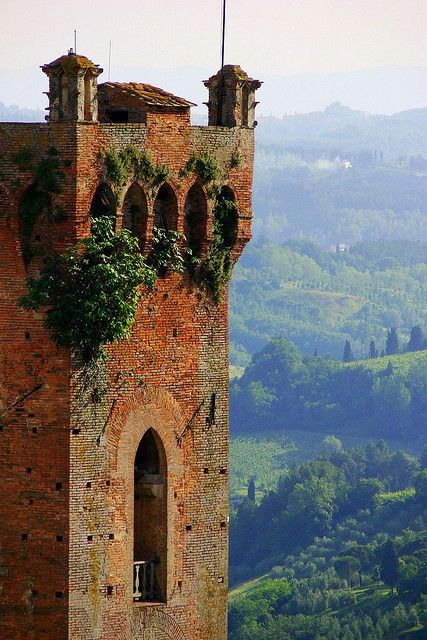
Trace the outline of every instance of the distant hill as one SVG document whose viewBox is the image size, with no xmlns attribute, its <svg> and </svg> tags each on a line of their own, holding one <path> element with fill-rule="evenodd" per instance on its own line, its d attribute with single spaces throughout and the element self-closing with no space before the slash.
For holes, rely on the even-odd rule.
<svg viewBox="0 0 427 640">
<path fill-rule="evenodd" d="M 15 105 L 7 106 L 0 101 L 0 122 L 44 122 L 44 113 L 42 110 L 38 110 L 21 108 Z"/>
<path fill-rule="evenodd" d="M 273 336 L 282 335 L 290 338 L 305 355 L 312 355 L 316 348 L 319 355 L 328 355 L 341 359 L 345 340 L 350 339 L 355 357 L 365 357 L 368 353 L 370 340 L 374 339 L 379 353 L 385 348 L 386 329 L 397 326 L 402 342 L 406 343 L 410 327 L 419 324 L 426 328 L 424 280 L 427 266 L 427 244 L 412 242 L 366 242 L 355 245 L 345 252 L 322 251 L 318 245 L 302 240 L 289 240 L 282 245 L 264 242 L 253 242 L 247 248 L 235 268 L 230 289 L 230 355 L 232 364 L 245 365 L 248 361 L 248 355 L 258 351 Z"/>
<path fill-rule="evenodd" d="M 354 110 L 338 102 L 333 102 L 322 111 L 289 115 L 282 118 L 268 117 L 260 117 L 257 132 L 257 140 L 260 145 L 271 143 L 292 147 L 316 150 L 331 151 L 348 156 L 360 150 L 369 149 L 382 151 L 385 159 L 395 158 L 400 154 L 412 155 L 423 154 L 427 155 L 427 107 L 399 112 L 389 116 L 370 113 L 366 111 Z"/>
<path fill-rule="evenodd" d="M 255 237 L 265 237 L 280 242 L 289 238 L 304 237 L 318 242 L 326 248 L 337 243 L 351 244 L 364 240 L 427 239 L 427 108 L 409 110 L 389 115 L 379 115 L 353 109 L 335 101 L 322 111 L 301 114 L 287 115 L 282 118 L 260 117 L 256 137 L 253 208 L 254 212 L 253 232 Z"/>
<path fill-rule="evenodd" d="M 426 107 L 427 68 L 407 65 L 392 65 L 383 67 L 342 73 L 297 74 L 267 76 L 255 68 L 244 69 L 251 75 L 264 81 L 257 98 L 260 102 L 258 114 L 281 116 L 286 113 L 319 111 L 335 101 L 350 105 L 355 109 L 377 113 L 391 114 L 405 110 Z M 113 81 L 126 81 L 147 82 L 173 92 L 198 104 L 197 112 L 206 114 L 206 109 L 203 105 L 207 96 L 202 81 L 218 70 L 193 66 L 164 69 L 133 67 L 114 67 Z M 43 95 L 47 85 L 46 77 L 36 66 L 19 70 L 0 69 L 0 100 L 8 105 L 14 103 L 33 108 L 45 106 L 46 101 Z M 104 60 L 96 60 L 103 66 Z M 106 81 L 103 75 L 100 81 Z"/>
</svg>

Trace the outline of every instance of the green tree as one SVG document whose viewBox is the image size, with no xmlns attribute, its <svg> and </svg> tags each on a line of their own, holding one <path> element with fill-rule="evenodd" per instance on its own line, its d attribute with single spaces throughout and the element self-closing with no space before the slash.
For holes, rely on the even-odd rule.
<svg viewBox="0 0 427 640">
<path fill-rule="evenodd" d="M 354 573 L 359 571 L 361 567 L 361 563 L 359 559 L 352 555 L 344 555 L 342 556 L 338 556 L 334 561 L 334 567 L 336 572 L 338 576 L 346 580 L 348 588 L 351 588 L 352 584 L 352 580 Z"/>
<path fill-rule="evenodd" d="M 248 484 L 247 494 L 247 498 L 252 502 L 255 502 L 256 489 L 255 484 L 255 478 L 251 477 Z"/>
<path fill-rule="evenodd" d="M 416 493 L 416 498 L 423 504 L 427 504 L 427 468 L 425 468 L 414 475 L 414 485 Z"/>
<path fill-rule="evenodd" d="M 398 353 L 399 347 L 398 337 L 396 328 L 393 327 L 389 330 L 388 330 L 386 342 L 386 355 L 393 355 Z"/>
<path fill-rule="evenodd" d="M 325 437 L 322 443 L 323 448 L 326 452 L 331 453 L 335 453 L 339 452 L 343 450 L 343 446 L 342 441 L 338 438 L 332 435 Z"/>
<path fill-rule="evenodd" d="M 419 324 L 411 328 L 410 334 L 410 338 L 407 345 L 407 351 L 416 351 L 424 349 L 424 339 L 423 332 Z"/>
<path fill-rule="evenodd" d="M 390 589 L 392 594 L 394 592 L 394 588 L 396 585 L 399 578 L 399 559 L 393 542 L 390 538 L 381 548 L 379 553 L 380 567 L 380 575 L 381 579 Z"/>
<path fill-rule="evenodd" d="M 372 358 L 377 358 L 378 356 L 378 351 L 376 347 L 374 339 L 370 341 L 369 353 L 369 357 Z"/>
<path fill-rule="evenodd" d="M 360 478 L 349 493 L 348 498 L 350 503 L 356 510 L 369 508 L 373 508 L 375 505 L 375 499 L 376 495 L 384 490 L 384 483 L 377 478 Z"/>
<path fill-rule="evenodd" d="M 350 342 L 348 339 L 345 341 L 343 353 L 343 359 L 342 357 L 343 362 L 350 362 L 354 360 Z"/>
</svg>

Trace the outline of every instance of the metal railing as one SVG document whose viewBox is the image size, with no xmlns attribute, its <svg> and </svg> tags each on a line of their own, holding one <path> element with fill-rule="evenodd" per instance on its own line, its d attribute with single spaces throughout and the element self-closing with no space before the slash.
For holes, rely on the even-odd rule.
<svg viewBox="0 0 427 640">
<path fill-rule="evenodd" d="M 155 563 L 152 561 L 138 561 L 133 563 L 133 601 L 142 601 L 153 600 L 155 597 Z"/>
</svg>

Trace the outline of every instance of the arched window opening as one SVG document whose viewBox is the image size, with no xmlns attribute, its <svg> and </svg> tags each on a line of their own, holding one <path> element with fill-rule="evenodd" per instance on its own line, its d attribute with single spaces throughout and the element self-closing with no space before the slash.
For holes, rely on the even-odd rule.
<svg viewBox="0 0 427 640">
<path fill-rule="evenodd" d="M 92 221 L 104 217 L 112 218 L 115 227 L 116 211 L 116 199 L 110 186 L 106 183 L 102 183 L 97 188 L 93 197 L 90 209 L 90 216 Z"/>
<path fill-rule="evenodd" d="M 167 555 L 167 501 L 166 478 L 166 458 L 162 444 L 157 434 L 150 428 L 142 438 L 135 456 L 134 473 L 134 579 L 133 597 L 135 601 L 165 601 L 166 595 Z"/>
<path fill-rule="evenodd" d="M 195 256 L 200 255 L 201 247 L 206 238 L 207 212 L 207 205 L 205 195 L 200 185 L 196 183 L 189 190 L 185 203 L 184 231 L 190 248 Z"/>
<path fill-rule="evenodd" d="M 146 238 L 148 210 L 147 209 L 147 202 L 142 188 L 135 182 L 128 190 L 125 197 L 123 205 L 123 218 L 122 227 L 130 231 L 138 238 L 141 250 L 143 249 L 143 245 Z"/>
<path fill-rule="evenodd" d="M 19 211 L 19 224 L 22 246 L 23 258 L 27 265 L 34 257 L 42 255 L 48 248 L 50 244 L 50 224 L 53 214 L 51 197 L 46 191 L 38 189 L 37 185 L 31 185 L 24 193 L 20 202 Z"/>
<path fill-rule="evenodd" d="M 165 182 L 160 188 L 157 194 L 154 205 L 154 226 L 163 229 L 167 231 L 172 230 L 177 230 L 178 212 L 177 200 L 173 189 Z"/>
<path fill-rule="evenodd" d="M 238 211 L 234 195 L 231 189 L 227 186 L 223 186 L 218 196 L 217 195 L 214 211 L 214 231 L 220 235 L 223 245 L 227 247 L 232 247 L 237 239 Z"/>
</svg>

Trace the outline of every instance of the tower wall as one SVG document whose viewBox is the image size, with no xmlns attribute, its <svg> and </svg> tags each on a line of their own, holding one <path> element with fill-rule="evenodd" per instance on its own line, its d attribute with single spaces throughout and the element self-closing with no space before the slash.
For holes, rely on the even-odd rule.
<svg viewBox="0 0 427 640">
<path fill-rule="evenodd" d="M 190 127 L 188 113 L 147 113 L 146 124 L 56 123 L 41 125 L 0 124 L 0 151 L 3 157 L 0 178 L 0 409 L 1 415 L 0 448 L 2 478 L 0 485 L 0 636 L 5 640 L 160 640 L 167 639 L 222 640 L 226 635 L 228 528 L 228 326 L 226 292 L 219 305 L 193 281 L 189 273 L 167 273 L 158 279 L 153 290 L 141 289 L 141 298 L 130 338 L 109 346 L 107 362 L 88 370 L 74 353 L 54 345 L 45 324 L 46 313 L 21 310 L 17 301 L 25 294 L 27 275 L 36 275 L 44 260 L 41 254 L 26 262 L 19 222 L 19 204 L 32 179 L 30 173 L 19 170 L 12 155 L 26 146 L 37 153 L 55 146 L 64 162 L 64 178 L 53 200 L 66 214 L 61 221 L 48 221 L 40 231 L 41 242 L 48 237 L 50 251 L 61 251 L 90 233 L 90 205 L 97 186 L 106 179 L 102 156 L 106 149 L 124 150 L 129 144 L 149 150 L 155 162 L 165 164 L 172 174 L 168 182 L 178 202 L 178 230 L 184 231 L 184 204 L 191 186 L 199 180 L 192 173 L 182 178 L 182 170 L 193 152 L 210 152 L 219 160 L 223 171 L 222 180 L 234 193 L 240 218 L 233 253 L 236 260 L 250 236 L 253 135 L 252 128 Z M 133 602 L 133 464 L 139 443 L 147 429 L 153 429 L 162 441 L 167 460 L 166 497 L 168 526 L 159 529 L 167 543 L 165 598 L 156 602 Z M 148 206 L 147 242 L 153 227 L 155 193 L 142 183 Z M 202 185 L 207 201 L 207 231 L 201 247 L 205 252 L 212 238 L 212 200 Z M 117 198 L 117 228 L 121 228 L 123 199 L 133 180 L 120 189 L 113 185 Z M 233 154 L 242 160 L 232 168 Z"/>
</svg>

